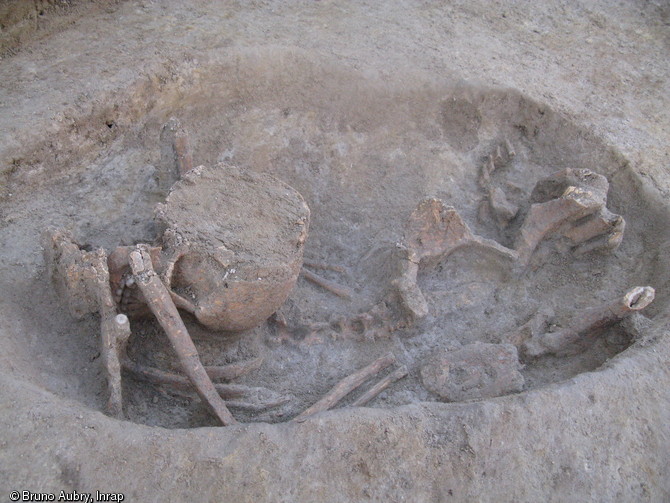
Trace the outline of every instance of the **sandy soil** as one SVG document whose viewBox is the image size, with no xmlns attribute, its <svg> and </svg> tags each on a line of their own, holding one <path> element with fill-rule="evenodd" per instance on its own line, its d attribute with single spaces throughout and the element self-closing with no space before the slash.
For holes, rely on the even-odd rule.
<svg viewBox="0 0 670 503">
<path fill-rule="evenodd" d="M 670 9 L 656 3 L 498 4 L 387 3 L 285 2 L 230 3 L 125 1 L 45 6 L 43 27 L 20 24 L 39 14 L 15 11 L 3 21 L 23 34 L 9 41 L 0 65 L 0 128 L 3 132 L 0 217 L 3 336 L 0 343 L 1 491 L 123 491 L 128 500 L 236 499 L 242 501 L 468 501 L 494 498 L 504 501 L 666 501 L 670 496 L 667 473 L 670 462 L 668 343 L 668 167 Z M 291 400 L 268 411 L 232 410 L 247 425 L 219 428 L 198 400 L 124 376 L 126 423 L 102 415 L 105 398 L 96 316 L 73 320 L 52 289 L 39 238 L 49 225 L 70 228 L 82 243 L 107 248 L 157 239 L 151 213 L 159 198 L 155 179 L 161 167 L 160 128 L 173 115 L 189 130 L 196 164 L 230 163 L 275 176 L 300 191 L 313 215 L 305 258 L 343 269 L 317 272 L 352 291 L 346 300 L 301 279 L 280 312 L 289 325 L 282 339 L 271 321 L 235 337 L 214 334 L 185 317 L 206 365 L 263 357 L 263 366 L 237 383 L 264 387 Z M 512 247 L 518 224 L 503 228 L 480 208 L 488 195 L 477 182 L 482 163 L 500 147 L 516 151 L 496 172 L 493 182 L 524 212 L 535 182 L 561 168 L 588 168 L 609 178 L 608 208 L 626 218 L 626 238 L 616 252 L 579 255 L 546 245 L 521 274 L 484 253 L 462 252 L 422 268 L 418 280 L 431 314 L 419 323 L 396 331 L 368 330 L 341 322 L 384 303 L 395 318 L 400 307 L 386 303 L 398 267 L 404 222 L 422 198 L 437 197 L 456 208 L 475 233 Z M 610 329 L 576 355 L 523 362 L 524 391 L 495 399 L 446 404 L 422 385 L 420 370 L 433 354 L 475 342 L 495 343 L 541 310 L 552 310 L 551 325 L 566 325 L 580 310 L 613 299 L 635 285 L 653 285 L 658 295 L 646 318 Z M 390 350 L 410 373 L 364 408 L 345 407 L 298 424 L 284 422 L 317 400 L 339 380 Z M 160 327 L 149 320 L 134 323 L 129 353 L 135 360 L 166 369 L 178 368 Z"/>
</svg>

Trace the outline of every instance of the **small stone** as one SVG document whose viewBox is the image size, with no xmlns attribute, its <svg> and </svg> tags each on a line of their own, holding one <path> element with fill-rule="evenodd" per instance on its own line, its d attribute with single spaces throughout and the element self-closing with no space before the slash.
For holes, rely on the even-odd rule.
<svg viewBox="0 0 670 503">
<path fill-rule="evenodd" d="M 430 391 L 436 394 L 445 401 L 459 401 L 471 399 L 491 398 L 523 390 L 524 379 L 519 371 L 521 367 L 516 347 L 510 344 L 493 344 L 477 342 L 466 346 L 458 350 L 439 354 L 421 369 L 421 375 L 424 386 Z"/>
</svg>

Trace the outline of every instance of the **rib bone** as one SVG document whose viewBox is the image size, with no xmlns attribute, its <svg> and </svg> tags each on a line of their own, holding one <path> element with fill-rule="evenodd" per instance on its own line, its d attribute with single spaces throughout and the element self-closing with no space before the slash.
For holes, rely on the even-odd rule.
<svg viewBox="0 0 670 503">
<path fill-rule="evenodd" d="M 385 377 L 376 384 L 351 404 L 355 407 L 363 406 L 373 399 L 387 388 L 391 384 L 407 375 L 408 371 L 406 366 L 402 365 L 390 374 Z"/>
<path fill-rule="evenodd" d="M 330 409 L 349 393 L 365 382 L 368 378 L 396 362 L 394 354 L 387 354 L 360 370 L 348 376 L 341 381 L 333 388 L 320 400 L 293 419 L 296 422 L 303 422 L 309 417 L 320 412 Z"/>
</svg>

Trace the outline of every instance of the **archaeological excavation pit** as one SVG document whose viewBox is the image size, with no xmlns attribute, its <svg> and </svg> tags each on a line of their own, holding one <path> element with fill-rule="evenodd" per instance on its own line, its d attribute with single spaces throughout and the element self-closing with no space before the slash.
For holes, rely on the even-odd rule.
<svg viewBox="0 0 670 503">
<path fill-rule="evenodd" d="M 62 290 L 52 284 L 60 273 L 44 263 L 42 233 L 48 228 L 66 229 L 83 254 L 163 240 L 165 218 L 155 218 L 173 183 L 188 184 L 190 168 L 248 173 L 250 192 L 228 205 L 225 191 L 215 207 L 209 208 L 226 176 L 213 177 L 207 191 L 186 197 L 184 216 L 212 219 L 233 207 L 215 240 L 226 253 L 240 234 L 258 249 L 274 252 L 263 240 L 273 231 L 248 226 L 272 218 L 271 198 L 293 191 L 310 209 L 289 216 L 305 225 L 304 251 L 290 259 L 293 273 L 276 305 L 253 305 L 253 292 L 243 299 L 245 314 L 261 313 L 250 325 L 218 322 L 220 313 L 184 309 L 188 298 L 205 303 L 199 286 L 179 279 L 171 287 L 181 297 L 180 314 L 205 367 L 227 368 L 231 373 L 213 378 L 236 421 L 247 423 L 302 421 L 327 408 L 369 407 L 394 411 L 408 405 L 495 399 L 563 383 L 612 363 L 649 338 L 656 318 L 667 310 L 668 270 L 662 245 L 668 240 L 667 211 L 647 189 L 623 155 L 549 107 L 512 90 L 458 82 L 440 82 L 422 75 L 407 75 L 402 83 L 380 81 L 337 64 L 314 61 L 302 53 L 242 53 L 202 69 L 187 82 L 162 82 L 160 77 L 128 90 L 116 106 L 97 111 L 76 131 L 67 122 L 43 143 L 28 148 L 9 179 L 12 201 L 4 216 L 8 258 L 31 266 L 4 272 L 22 319 L 12 330 L 16 375 L 91 410 L 106 411 L 108 391 L 100 347 L 100 318 L 95 308 L 72 317 Z M 162 326 L 152 316 L 131 317 L 119 419 L 169 429 L 220 425 L 190 386 Z M 175 259 L 175 278 L 220 276 L 209 290 L 227 289 L 237 270 L 213 252 L 199 261 Z M 129 265 L 114 287 L 117 302 L 134 281 Z M 189 158 L 180 176 L 178 162 L 179 141 L 186 141 Z M 275 192 L 253 193 L 270 176 Z M 192 214 L 200 196 L 204 206 Z M 182 228 L 198 227 L 187 219 Z"/>
</svg>

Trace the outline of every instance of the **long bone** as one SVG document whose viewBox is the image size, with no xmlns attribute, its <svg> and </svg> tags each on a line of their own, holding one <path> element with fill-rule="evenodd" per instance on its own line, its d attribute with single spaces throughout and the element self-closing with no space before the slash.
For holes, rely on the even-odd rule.
<svg viewBox="0 0 670 503">
<path fill-rule="evenodd" d="M 386 389 L 391 384 L 408 375 L 407 366 L 403 365 L 394 370 L 393 372 L 382 379 L 352 403 L 352 407 L 361 407 L 365 405 Z"/>
<path fill-rule="evenodd" d="M 152 312 L 165 331 L 178 357 L 182 367 L 195 388 L 199 396 L 221 422 L 225 426 L 233 424 L 237 422 L 227 408 L 225 403 L 219 395 L 200 360 L 197 350 L 178 312 L 169 292 L 154 270 L 147 246 L 138 245 L 137 249 L 130 253 L 130 265 L 136 281 L 145 298 Z"/>
<path fill-rule="evenodd" d="M 631 289 L 622 297 L 598 307 L 586 310 L 572 320 L 566 328 L 558 331 L 534 336 L 521 345 L 522 354 L 530 359 L 549 354 L 562 354 L 573 344 L 579 341 L 582 337 L 607 327 L 621 320 L 631 314 L 643 310 L 654 300 L 655 290 L 649 286 L 641 287 L 637 286 Z"/>
<path fill-rule="evenodd" d="M 395 363 L 396 359 L 394 355 L 390 353 L 379 358 L 367 366 L 344 378 L 323 397 L 318 401 L 293 419 L 294 422 L 303 422 L 309 417 L 318 413 L 329 409 L 336 405 L 340 400 L 362 384 L 369 378 L 389 366 Z"/>
<path fill-rule="evenodd" d="M 325 279 L 312 272 L 305 269 L 302 269 L 300 274 L 307 280 L 321 287 L 342 298 L 347 299 L 351 299 L 353 293 L 347 288 Z"/>
<path fill-rule="evenodd" d="M 129 321 L 125 314 L 117 314 L 116 305 L 113 298 L 109 280 L 109 272 L 107 264 L 107 256 L 103 249 L 97 249 L 93 265 L 96 275 L 97 296 L 101 321 L 101 353 L 106 370 L 109 396 L 107 406 L 108 412 L 114 417 L 123 418 L 122 401 L 121 370 L 121 360 L 125 352 L 125 348 L 131 333 Z"/>
</svg>

